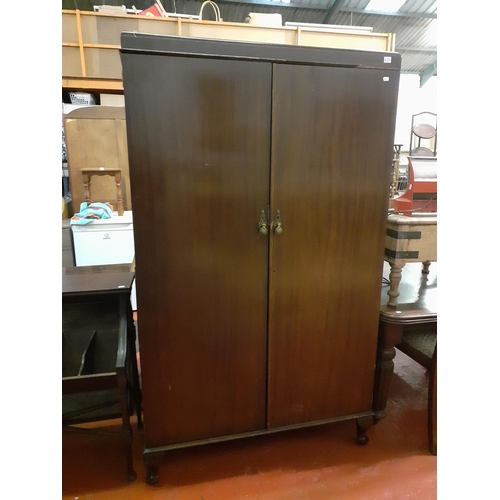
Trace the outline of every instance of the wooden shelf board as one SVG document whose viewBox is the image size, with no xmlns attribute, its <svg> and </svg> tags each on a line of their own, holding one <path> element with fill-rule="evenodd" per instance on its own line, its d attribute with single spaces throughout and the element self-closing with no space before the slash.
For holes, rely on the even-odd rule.
<svg viewBox="0 0 500 500">
<path fill-rule="evenodd" d="M 110 79 L 82 77 L 62 77 L 62 88 L 66 90 L 87 90 L 123 93 L 123 84 L 121 80 L 114 79 Z"/>
</svg>

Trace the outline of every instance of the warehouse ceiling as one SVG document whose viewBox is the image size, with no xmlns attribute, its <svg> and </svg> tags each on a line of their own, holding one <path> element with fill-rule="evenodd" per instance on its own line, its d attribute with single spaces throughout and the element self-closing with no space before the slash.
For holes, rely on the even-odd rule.
<svg viewBox="0 0 500 500">
<path fill-rule="evenodd" d="M 222 19 L 227 22 L 244 22 L 250 12 L 261 13 L 280 13 L 284 22 L 327 24 L 371 27 L 376 33 L 394 33 L 396 37 L 396 51 L 402 54 L 402 72 L 419 74 L 421 87 L 432 76 L 437 75 L 437 0 L 406 0 L 397 11 L 370 11 L 370 0 L 215 0 L 220 9 Z M 62 0 L 62 9 L 94 10 L 94 6 L 103 5 L 124 5 L 129 8 L 145 9 L 154 4 L 156 0 Z M 199 13 L 202 2 L 194 0 L 161 0 L 166 12 L 195 15 Z M 210 9 L 204 9 L 203 14 L 204 19 L 210 19 Z"/>
</svg>

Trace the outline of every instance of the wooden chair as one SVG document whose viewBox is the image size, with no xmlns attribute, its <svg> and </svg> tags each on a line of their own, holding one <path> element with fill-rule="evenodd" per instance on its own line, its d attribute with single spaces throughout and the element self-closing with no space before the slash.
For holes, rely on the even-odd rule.
<svg viewBox="0 0 500 500">
<path fill-rule="evenodd" d="M 399 350 L 403 352 L 420 364 L 429 370 L 428 403 L 428 442 L 429 450 L 432 455 L 437 455 L 437 336 L 436 325 L 432 328 L 423 328 L 419 324 L 420 328 L 410 329 L 403 333 L 403 342 L 397 346 Z"/>
<path fill-rule="evenodd" d="M 100 176 L 106 176 L 106 175 L 114 177 L 117 191 L 117 211 L 119 216 L 122 216 L 124 212 L 123 196 L 122 191 L 122 168 L 108 168 L 100 167 L 95 169 L 89 168 L 83 168 L 81 169 L 83 184 L 84 182 L 84 198 L 87 203 L 92 203 L 91 188 L 91 177 L 95 175 Z"/>
</svg>

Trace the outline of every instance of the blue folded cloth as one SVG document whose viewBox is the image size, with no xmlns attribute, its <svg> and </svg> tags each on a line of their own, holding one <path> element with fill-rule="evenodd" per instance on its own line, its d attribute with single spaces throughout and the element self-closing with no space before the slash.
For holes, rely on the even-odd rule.
<svg viewBox="0 0 500 500">
<path fill-rule="evenodd" d="M 111 218 L 113 213 L 113 207 L 108 203 L 98 203 L 100 202 L 91 203 L 83 202 L 80 206 L 80 212 L 77 213 L 71 218 L 70 223 L 72 225 L 82 225 L 90 223 L 94 220 L 105 219 Z"/>
</svg>

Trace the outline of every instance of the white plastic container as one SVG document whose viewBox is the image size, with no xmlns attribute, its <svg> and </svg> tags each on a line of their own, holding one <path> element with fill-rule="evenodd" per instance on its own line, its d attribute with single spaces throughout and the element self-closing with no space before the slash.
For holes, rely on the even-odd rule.
<svg viewBox="0 0 500 500">
<path fill-rule="evenodd" d="M 84 225 L 71 225 L 73 238 L 76 266 L 86 266 L 116 264 L 131 264 L 135 256 L 133 233 L 133 224 L 132 211 L 125 211 L 122 217 L 115 212 L 111 218 L 96 220 Z M 131 295 L 132 310 L 137 310 L 136 300 L 135 283 L 134 279 Z"/>
<path fill-rule="evenodd" d="M 282 27 L 282 15 L 275 13 L 259 13 L 249 12 L 247 19 L 248 24 L 260 26 L 273 27 Z"/>
</svg>

